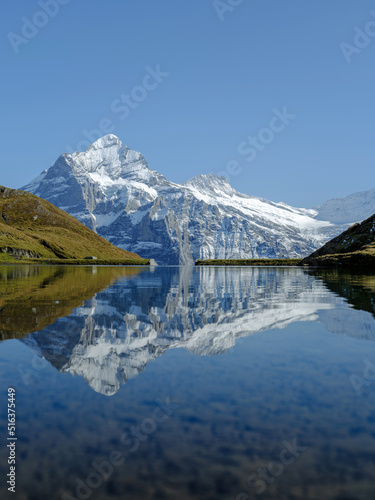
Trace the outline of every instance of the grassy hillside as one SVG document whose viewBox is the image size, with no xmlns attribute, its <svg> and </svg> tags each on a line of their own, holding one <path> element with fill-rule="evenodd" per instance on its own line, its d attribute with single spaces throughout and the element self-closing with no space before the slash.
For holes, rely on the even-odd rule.
<svg viewBox="0 0 375 500">
<path fill-rule="evenodd" d="M 55 322 L 57 318 L 68 316 L 74 308 L 81 306 L 83 303 L 118 279 L 131 279 L 147 269 L 139 267 L 98 267 L 93 271 L 93 267 L 65 266 L 10 266 L 2 265 L 0 269 L 0 340 L 23 337 L 27 334 L 40 330 Z"/>
<path fill-rule="evenodd" d="M 327 266 L 358 267 L 375 269 L 375 214 L 361 223 L 355 224 L 347 230 L 337 237 L 328 242 L 321 248 L 306 258 L 301 261 L 300 265 L 319 266 Z"/>
<path fill-rule="evenodd" d="M 67 213 L 48 202 L 27 192 L 10 189 L 0 186 L 0 260 L 12 260 L 16 256 L 26 258 L 57 259 L 84 259 L 91 256 L 104 260 L 141 259 L 138 255 L 118 248 L 96 234 Z"/>
</svg>

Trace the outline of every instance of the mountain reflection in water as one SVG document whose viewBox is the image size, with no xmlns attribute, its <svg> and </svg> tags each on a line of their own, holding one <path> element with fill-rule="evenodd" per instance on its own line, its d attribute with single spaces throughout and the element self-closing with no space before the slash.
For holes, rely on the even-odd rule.
<svg viewBox="0 0 375 500">
<path fill-rule="evenodd" d="M 22 329 L 22 323 L 32 328 L 42 327 L 21 340 L 39 356 L 43 357 L 60 371 L 82 376 L 95 391 L 107 395 L 114 395 L 124 383 L 138 375 L 150 361 L 172 348 L 184 348 L 199 356 L 222 354 L 235 345 L 236 340 L 266 330 L 283 328 L 292 323 L 302 321 L 322 321 L 330 332 L 375 340 L 375 318 L 364 312 L 360 327 L 352 324 L 353 311 L 345 305 L 348 300 L 368 311 L 373 295 L 371 277 L 354 278 L 332 271 L 309 272 L 298 268 L 164 268 L 158 268 L 152 272 L 134 268 L 98 268 L 94 272 L 89 268 L 58 268 L 29 273 L 27 282 L 37 290 L 23 300 L 22 314 L 18 316 L 19 300 L 6 303 L 1 314 L 2 325 L 9 324 L 9 317 L 19 319 L 13 324 Z M 355 298 L 360 290 L 364 291 L 360 305 Z M 59 314 L 69 316 L 56 319 Z"/>
<path fill-rule="evenodd" d="M 374 500 L 375 455 L 375 356 L 374 277 L 333 271 L 292 268 L 186 268 L 35 267 L 0 267 L 0 379 L 3 388 L 15 387 L 17 408 L 17 498 L 28 500 L 106 499 L 157 500 L 246 500 L 259 497 L 265 500 Z M 115 452 L 125 460 L 94 487 L 92 479 Z M 302 450 L 293 462 L 278 463 L 287 446 Z M 0 447 L 0 474 L 5 478 L 8 471 L 6 446 Z M 0 485 L 0 498 L 11 498 L 4 480 Z M 0 428 L 7 430 L 6 411 L 0 412 Z M 7 393 L 2 391 L 5 410 Z M 160 415 L 161 406 L 170 413 Z"/>
</svg>

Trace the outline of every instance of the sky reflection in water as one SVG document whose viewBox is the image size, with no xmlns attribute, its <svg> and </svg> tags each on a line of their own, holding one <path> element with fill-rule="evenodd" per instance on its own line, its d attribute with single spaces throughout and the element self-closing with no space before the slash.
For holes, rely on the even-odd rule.
<svg viewBox="0 0 375 500">
<path fill-rule="evenodd" d="M 19 266 L 0 269 L 0 326 L 3 341 L 0 345 L 0 374 L 3 388 L 0 424 L 5 431 L 6 388 L 13 385 L 17 392 L 17 499 L 103 498 L 156 499 L 322 499 L 373 499 L 375 464 L 375 360 L 374 277 L 286 268 L 157 268 L 153 270 L 132 268 L 28 268 Z M 7 472 L 6 449 L 1 447 L 2 478 Z M 1 498 L 13 498 L 2 481 Z M 295 454 L 287 450 L 294 443 Z"/>
</svg>

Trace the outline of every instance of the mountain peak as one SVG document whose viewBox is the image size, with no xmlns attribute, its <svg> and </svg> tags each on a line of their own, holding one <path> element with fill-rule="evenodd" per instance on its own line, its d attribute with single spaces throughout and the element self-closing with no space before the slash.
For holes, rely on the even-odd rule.
<svg viewBox="0 0 375 500">
<path fill-rule="evenodd" d="M 87 151 L 94 150 L 96 150 L 108 148 L 113 146 L 117 146 L 121 148 L 123 145 L 120 139 L 115 135 L 111 134 L 108 134 L 100 138 L 90 145 Z"/>
<path fill-rule="evenodd" d="M 266 200 L 240 193 L 231 186 L 225 177 L 214 174 L 198 175 L 183 184 L 172 183 L 156 171 L 150 169 L 147 160 L 138 152 L 130 149 L 111 133 L 96 141 L 87 151 L 61 156 L 50 169 L 24 188 L 47 199 L 67 211 L 119 247 L 150 256 L 164 264 L 192 264 L 196 259 L 225 258 L 297 257 L 306 255 L 338 233 L 337 228 L 324 221 L 315 220 L 316 212 L 290 207 L 284 204 L 275 204 Z"/>
<path fill-rule="evenodd" d="M 144 171 L 148 169 L 147 162 L 141 153 L 132 150 L 127 146 L 115 135 L 111 134 L 107 134 L 97 140 L 88 147 L 86 151 L 63 155 L 66 159 L 68 164 L 73 166 L 74 171 L 80 173 L 84 172 L 96 175 L 94 180 L 100 184 L 108 184 L 109 179 L 115 180 L 122 176 L 131 174 L 144 176 Z M 58 170 L 61 171 L 61 165 L 57 164 Z"/>
</svg>

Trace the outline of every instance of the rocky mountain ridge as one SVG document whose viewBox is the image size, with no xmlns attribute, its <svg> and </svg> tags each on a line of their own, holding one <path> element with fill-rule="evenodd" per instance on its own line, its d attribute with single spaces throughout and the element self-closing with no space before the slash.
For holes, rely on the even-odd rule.
<svg viewBox="0 0 375 500">
<path fill-rule="evenodd" d="M 193 264 L 196 259 L 221 258 L 293 258 L 307 255 L 347 227 L 318 219 L 318 210 L 297 208 L 240 193 L 230 186 L 226 179 L 213 174 L 197 176 L 183 184 L 178 184 L 168 181 L 164 176 L 149 168 L 146 159 L 139 153 L 131 150 L 115 136 L 110 134 L 98 140 L 85 151 L 61 155 L 53 166 L 23 188 L 65 210 L 112 243 L 126 250 L 130 249 L 142 256 L 155 258 L 159 264 Z"/>
</svg>

